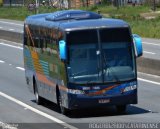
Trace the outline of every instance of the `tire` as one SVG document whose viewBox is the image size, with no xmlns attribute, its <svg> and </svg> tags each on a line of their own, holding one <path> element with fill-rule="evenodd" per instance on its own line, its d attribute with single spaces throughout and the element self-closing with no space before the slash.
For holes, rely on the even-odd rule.
<svg viewBox="0 0 160 129">
<path fill-rule="evenodd" d="M 65 107 L 63 107 L 62 103 L 62 99 L 60 94 L 59 92 L 58 99 L 58 104 L 60 111 L 63 115 L 67 115 L 68 111 Z"/>
<path fill-rule="evenodd" d="M 35 82 L 34 86 L 35 84 L 35 98 L 37 105 L 43 104 L 42 103 L 42 97 L 39 96 L 38 89 L 36 81 Z"/>
<path fill-rule="evenodd" d="M 117 108 L 117 112 L 121 114 L 126 113 L 127 105 L 117 105 L 116 108 Z"/>
</svg>

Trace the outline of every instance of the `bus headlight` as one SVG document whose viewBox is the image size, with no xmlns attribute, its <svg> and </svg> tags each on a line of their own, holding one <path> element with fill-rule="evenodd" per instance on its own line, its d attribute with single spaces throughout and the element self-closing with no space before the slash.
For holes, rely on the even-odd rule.
<svg viewBox="0 0 160 129">
<path fill-rule="evenodd" d="M 84 94 L 84 91 L 80 90 L 68 89 L 68 93 L 75 94 Z"/>
<path fill-rule="evenodd" d="M 124 88 L 123 92 L 126 92 L 137 89 L 137 85 L 132 85 L 134 86 L 129 86 Z"/>
</svg>

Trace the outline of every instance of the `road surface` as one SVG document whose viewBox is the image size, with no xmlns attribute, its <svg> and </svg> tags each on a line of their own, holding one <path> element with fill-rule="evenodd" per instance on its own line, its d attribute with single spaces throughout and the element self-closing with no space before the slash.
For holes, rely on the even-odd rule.
<svg viewBox="0 0 160 129">
<path fill-rule="evenodd" d="M 0 19 L 0 29 L 3 30 L 11 31 L 16 32 L 23 33 L 23 23 L 25 22 L 12 20 Z"/>
</svg>

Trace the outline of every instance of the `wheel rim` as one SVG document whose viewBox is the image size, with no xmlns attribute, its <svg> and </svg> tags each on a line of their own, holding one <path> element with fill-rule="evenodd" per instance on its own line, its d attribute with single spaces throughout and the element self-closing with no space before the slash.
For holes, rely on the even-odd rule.
<svg viewBox="0 0 160 129">
<path fill-rule="evenodd" d="M 59 96 L 59 103 L 60 109 L 62 106 L 62 100 L 60 94 Z"/>
<path fill-rule="evenodd" d="M 37 91 L 36 91 L 35 95 L 36 99 L 36 102 L 38 102 L 38 98 L 39 99 Z"/>
<path fill-rule="evenodd" d="M 35 95 L 37 105 L 39 102 L 39 98 L 37 86 L 35 83 Z"/>
</svg>

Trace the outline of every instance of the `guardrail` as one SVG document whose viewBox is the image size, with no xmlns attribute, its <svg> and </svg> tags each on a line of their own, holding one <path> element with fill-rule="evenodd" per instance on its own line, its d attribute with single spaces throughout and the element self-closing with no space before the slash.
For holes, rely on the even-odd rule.
<svg viewBox="0 0 160 129">
<path fill-rule="evenodd" d="M 137 68 L 139 72 L 143 72 L 145 73 L 152 74 L 160 76 L 160 60 L 153 59 L 142 57 L 141 57 L 137 59 Z M 23 34 L 21 33 L 8 31 L 4 30 L 0 30 L 0 38 L 3 39 L 16 42 L 18 43 L 22 43 L 23 38 Z"/>
<path fill-rule="evenodd" d="M 0 38 L 3 39 L 15 42 L 22 43 L 23 37 L 22 39 L 23 35 L 22 33 L 21 33 L 9 31 L 4 30 L 0 30 Z"/>
<path fill-rule="evenodd" d="M 152 74 L 160 76 L 160 60 L 153 59 L 149 58 L 141 57 L 137 59 L 137 65 L 138 67 L 137 68 L 139 72 L 144 72 L 145 73 Z"/>
</svg>

